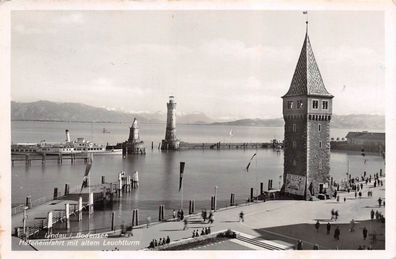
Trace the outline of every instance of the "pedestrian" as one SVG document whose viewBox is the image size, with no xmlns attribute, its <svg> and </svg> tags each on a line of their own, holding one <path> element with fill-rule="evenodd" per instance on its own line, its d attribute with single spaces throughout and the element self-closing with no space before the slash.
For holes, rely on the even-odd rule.
<svg viewBox="0 0 396 259">
<path fill-rule="evenodd" d="M 339 215 L 338 212 L 338 210 L 336 210 L 335 213 L 335 220 L 337 220 Z"/>
<path fill-rule="evenodd" d="M 154 245 L 155 247 L 158 246 L 158 242 L 157 239 L 154 239 Z"/>
<path fill-rule="evenodd" d="M 379 197 L 378 201 L 379 207 L 381 207 L 382 201 L 381 197 Z"/>
<path fill-rule="evenodd" d="M 320 224 L 318 219 L 315 225 L 316 232 L 320 231 L 319 230 Z"/>
<path fill-rule="evenodd" d="M 363 188 L 363 183 L 360 184 L 361 188 L 362 190 Z"/>
<path fill-rule="evenodd" d="M 239 215 L 239 222 L 242 222 L 240 221 L 244 222 L 244 214 L 242 210 Z"/>
<path fill-rule="evenodd" d="M 195 238 L 196 237 L 196 233 L 194 229 L 192 233 L 192 238 Z"/>
<path fill-rule="evenodd" d="M 337 226 L 334 232 L 334 238 L 337 240 L 339 240 L 340 232 L 340 230 L 338 226 Z"/>
<path fill-rule="evenodd" d="M 333 220 L 334 219 L 335 211 L 333 208 L 331 211 L 331 220 Z"/>
<path fill-rule="evenodd" d="M 346 197 L 344 197 L 344 204 L 346 201 Z"/>
<path fill-rule="evenodd" d="M 167 235 L 166 244 L 169 244 L 170 242 L 170 237 L 168 236 Z"/>
<path fill-rule="evenodd" d="M 337 202 L 339 202 L 340 198 L 340 196 L 337 196 Z"/>
<path fill-rule="evenodd" d="M 363 230 L 363 239 L 366 240 L 368 232 L 368 231 L 366 227 L 364 227 Z"/>
<path fill-rule="evenodd" d="M 151 220 L 151 218 L 149 215 L 147 218 L 147 228 L 149 228 Z"/>
<path fill-rule="evenodd" d="M 375 219 L 374 218 L 374 213 L 375 215 L 373 208 L 370 213 L 371 220 Z"/>
<path fill-rule="evenodd" d="M 355 200 L 357 197 L 357 191 L 355 191 Z"/>
<path fill-rule="evenodd" d="M 188 221 L 186 217 L 184 220 L 184 226 L 183 230 L 189 229 L 188 228 Z"/>
<path fill-rule="evenodd" d="M 209 227 L 206 227 L 205 230 L 205 234 L 209 234 Z"/>
<path fill-rule="evenodd" d="M 209 215 L 209 222 L 211 225 L 214 221 L 214 216 L 212 210 Z"/>
<path fill-rule="evenodd" d="M 303 244 L 302 240 L 298 240 L 297 246 L 297 250 L 303 250 Z"/>
<path fill-rule="evenodd" d="M 184 211 L 182 210 L 180 210 L 180 219 L 183 220 L 184 218 Z"/>
<path fill-rule="evenodd" d="M 329 235 L 330 234 L 331 226 L 330 222 L 328 222 L 326 227 L 327 231 L 327 235 Z"/>
<path fill-rule="evenodd" d="M 174 208 L 173 211 L 173 219 L 176 219 L 176 212 Z"/>
<path fill-rule="evenodd" d="M 353 218 L 350 223 L 350 232 L 354 232 L 355 224 L 355 222 Z"/>
<path fill-rule="evenodd" d="M 359 192 L 359 198 L 363 197 L 362 196 L 362 192 L 360 190 Z"/>
<path fill-rule="evenodd" d="M 205 233 L 204 228 L 203 227 L 201 231 L 201 236 L 206 234 Z"/>
</svg>

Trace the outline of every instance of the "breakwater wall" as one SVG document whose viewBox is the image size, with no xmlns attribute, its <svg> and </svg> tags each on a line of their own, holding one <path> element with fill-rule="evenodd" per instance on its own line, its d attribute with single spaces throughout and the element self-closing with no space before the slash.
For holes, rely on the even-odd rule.
<svg viewBox="0 0 396 259">
<path fill-rule="evenodd" d="M 237 149 L 258 149 L 271 148 L 275 148 L 276 146 L 272 143 L 257 142 L 245 143 L 225 143 L 221 142 L 203 143 L 198 143 L 180 142 L 179 150 L 202 149 L 222 150 Z"/>
</svg>

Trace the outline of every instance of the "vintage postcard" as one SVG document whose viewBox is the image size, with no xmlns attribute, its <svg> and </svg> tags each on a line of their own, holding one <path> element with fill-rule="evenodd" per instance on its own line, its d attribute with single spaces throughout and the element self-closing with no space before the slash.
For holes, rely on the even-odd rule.
<svg viewBox="0 0 396 259">
<path fill-rule="evenodd" d="M 395 4 L 391 2 L 310 3 L 305 1 L 299 4 L 247 2 L 126 2 L 120 1 L 88 2 L 29 2 L 25 3 L 2 2 L 2 90 L 1 250 L 2 258 L 49 257 L 159 256 L 186 256 L 189 251 L 198 257 L 244 256 L 299 257 L 304 258 L 356 257 L 391 258 L 395 256 L 394 150 L 392 146 L 394 123 L 393 84 L 395 55 L 394 22 Z"/>
</svg>

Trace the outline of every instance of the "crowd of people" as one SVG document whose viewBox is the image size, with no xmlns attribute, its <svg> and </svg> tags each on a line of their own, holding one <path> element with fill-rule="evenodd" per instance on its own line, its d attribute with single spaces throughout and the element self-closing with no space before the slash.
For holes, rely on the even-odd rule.
<svg viewBox="0 0 396 259">
<path fill-rule="evenodd" d="M 208 223 L 212 224 L 214 221 L 214 214 L 212 210 L 211 210 L 208 215 L 208 213 L 206 209 L 204 209 L 203 211 L 202 209 L 201 215 L 203 223 L 207 223 L 206 222 L 208 219 Z"/>
<path fill-rule="evenodd" d="M 160 238 L 157 242 L 157 239 L 153 239 L 150 243 L 148 248 L 153 248 L 167 244 L 171 243 L 170 242 L 170 237 L 168 236 L 165 238 Z"/>
<path fill-rule="evenodd" d="M 200 233 L 199 230 L 194 230 L 192 234 L 192 236 L 193 238 L 209 234 L 211 233 L 211 231 L 210 227 L 205 227 L 204 229 L 203 227 Z"/>
</svg>

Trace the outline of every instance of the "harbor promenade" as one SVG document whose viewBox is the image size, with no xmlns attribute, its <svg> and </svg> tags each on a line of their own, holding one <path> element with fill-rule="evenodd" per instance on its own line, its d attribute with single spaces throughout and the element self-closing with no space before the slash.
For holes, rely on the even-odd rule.
<svg viewBox="0 0 396 259">
<path fill-rule="evenodd" d="M 356 249 L 360 246 L 370 247 L 374 249 L 385 249 L 385 224 L 375 220 L 370 220 L 370 212 L 373 210 L 385 215 L 384 206 L 378 206 L 378 197 L 385 201 L 385 185 L 373 188 L 373 183 L 364 184 L 361 198 L 355 198 L 354 192 L 339 192 L 340 198 L 338 202 L 334 199 L 313 201 L 291 200 L 273 200 L 265 202 L 259 202 L 217 210 L 214 214 L 214 224 L 202 223 L 199 213 L 188 217 L 188 229 L 183 230 L 184 225 L 181 221 L 154 223 L 148 227 L 144 225 L 133 229 L 133 236 L 127 237 L 98 238 L 92 237 L 53 239 L 49 245 L 48 240 L 34 240 L 33 247 L 38 250 L 131 250 L 137 250 L 146 249 L 150 242 L 155 239 L 170 237 L 171 243 L 190 239 L 194 230 L 200 231 L 204 227 L 211 227 L 211 233 L 229 229 L 236 231 L 257 240 L 267 240 L 295 245 L 299 239 L 303 241 L 303 249 L 312 249 L 314 244 L 318 245 L 320 249 Z M 215 250 L 217 246 L 224 250 L 238 249 L 237 246 L 216 243 L 209 246 L 196 248 Z M 18 239 L 13 237 L 13 250 L 20 250 L 28 248 Z M 338 210 L 339 216 L 337 220 L 331 220 L 331 209 Z M 339 240 L 333 238 L 334 231 L 338 225 L 341 232 Z M 368 228 L 368 237 L 364 241 L 362 233 L 363 227 Z M 349 232 L 351 219 L 355 220 L 355 231 Z M 245 214 L 244 222 L 239 222 L 239 214 L 242 210 Z M 264 249 L 253 245 L 247 244 L 246 249 Z M 330 235 L 326 233 L 326 225 L 329 221 L 331 225 Z M 316 231 L 315 226 L 316 221 L 320 221 L 320 228 Z M 368 197 L 368 190 L 372 191 L 372 196 Z"/>
</svg>

